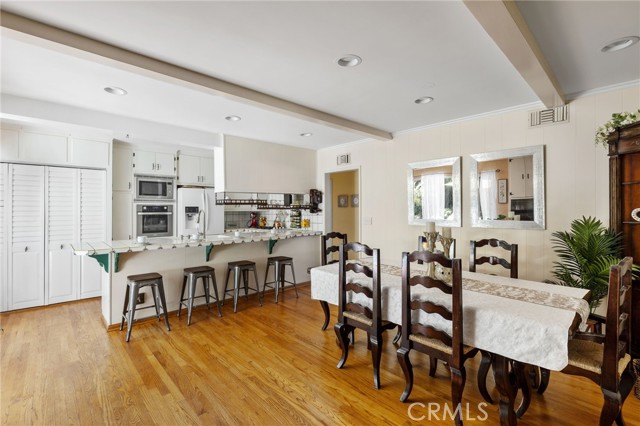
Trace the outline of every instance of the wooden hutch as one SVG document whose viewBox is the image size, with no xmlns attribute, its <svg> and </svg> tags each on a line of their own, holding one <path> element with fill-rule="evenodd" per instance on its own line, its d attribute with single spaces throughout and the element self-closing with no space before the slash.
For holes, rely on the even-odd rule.
<svg viewBox="0 0 640 426">
<path fill-rule="evenodd" d="M 623 256 L 633 256 L 634 264 L 640 264 L 640 121 L 620 128 L 608 137 L 609 145 L 610 203 L 610 227 L 614 230 L 623 234 Z M 640 357 L 640 280 L 635 280 L 633 284 L 632 299 L 632 337 L 631 352 L 634 357 Z"/>
</svg>

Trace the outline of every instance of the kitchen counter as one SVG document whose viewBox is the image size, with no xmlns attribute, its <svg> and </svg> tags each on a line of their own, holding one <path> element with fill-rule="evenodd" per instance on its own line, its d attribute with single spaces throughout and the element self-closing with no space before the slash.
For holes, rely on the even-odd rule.
<svg viewBox="0 0 640 426">
<path fill-rule="evenodd" d="M 316 238 L 304 238 L 321 236 L 322 232 L 299 229 L 285 229 L 272 233 L 268 230 L 254 230 L 243 232 L 237 237 L 232 233 L 209 235 L 206 239 L 196 240 L 173 238 L 149 238 L 146 244 L 140 244 L 134 241 L 102 241 L 90 242 L 71 246 L 76 255 L 92 256 L 104 267 L 103 279 L 102 312 L 104 320 L 109 330 L 118 328 L 121 318 L 123 301 L 127 286 L 127 276 L 144 273 L 157 272 L 163 276 L 167 304 L 170 312 L 178 309 L 182 285 L 184 268 L 207 265 L 215 268 L 216 282 L 220 296 L 223 297 L 228 261 L 248 260 L 256 263 L 259 280 L 259 287 L 262 291 L 267 260 L 270 254 L 293 257 L 296 277 L 298 283 L 309 281 L 308 266 L 317 266 L 320 262 L 320 241 Z M 259 306 L 254 298 L 246 302 L 243 298 L 239 305 L 239 315 L 244 307 L 251 308 Z M 136 319 L 155 315 L 154 309 L 136 312 Z M 148 293 L 144 304 L 139 304 L 139 308 L 150 306 L 153 299 Z M 229 304 L 223 306 L 223 315 L 234 315 L 233 311 L 226 308 Z M 178 321 L 177 317 L 171 315 L 169 321 Z M 265 303 L 269 303 L 272 296 L 267 295 Z M 198 283 L 198 294 L 202 292 L 202 286 Z"/>
</svg>

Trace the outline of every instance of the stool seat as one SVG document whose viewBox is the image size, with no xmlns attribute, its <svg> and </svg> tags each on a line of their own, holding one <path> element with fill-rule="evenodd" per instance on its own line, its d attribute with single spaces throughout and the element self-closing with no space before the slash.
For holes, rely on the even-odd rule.
<svg viewBox="0 0 640 426">
<path fill-rule="evenodd" d="M 272 256 L 267 258 L 267 266 L 265 272 L 265 277 L 263 287 L 263 299 L 267 287 L 274 287 L 277 304 L 279 300 L 279 290 L 281 286 L 283 292 L 285 283 L 289 283 L 293 285 L 296 294 L 296 298 L 298 298 L 298 294 L 296 285 L 296 281 L 293 262 L 293 258 L 288 256 Z M 287 281 L 285 278 L 285 266 L 290 266 L 293 281 Z M 274 277 L 273 281 L 267 282 L 270 266 L 274 266 Z"/>
<path fill-rule="evenodd" d="M 187 309 L 188 315 L 187 325 L 191 324 L 193 305 L 194 299 L 204 297 L 207 305 L 207 309 L 210 309 L 209 300 L 211 296 L 210 291 L 210 283 L 213 287 L 215 300 L 218 307 L 218 316 L 221 317 L 221 303 L 218 294 L 217 283 L 215 275 L 215 269 L 206 265 L 196 267 L 184 268 L 183 275 L 184 276 L 178 312 L 178 319 L 180 316 L 183 304 Z M 204 296 L 195 296 L 196 288 L 196 281 L 201 278 L 204 289 Z M 185 299 L 185 290 L 188 289 L 187 297 Z"/>
<path fill-rule="evenodd" d="M 147 273 L 127 276 L 127 290 L 125 294 L 125 299 L 121 321 L 120 330 L 123 330 L 124 322 L 127 321 L 127 328 L 126 341 L 129 342 L 135 316 L 137 301 L 140 289 L 144 287 L 151 287 L 154 301 L 154 305 L 141 308 L 139 309 L 145 309 L 154 307 L 156 311 L 156 317 L 160 320 L 160 309 L 161 307 L 165 322 L 168 331 L 171 331 L 168 319 L 168 314 L 163 282 L 163 277 L 157 272 Z"/>
<path fill-rule="evenodd" d="M 262 305 L 262 299 L 259 288 L 259 285 L 256 268 L 256 263 L 248 260 L 242 260 L 229 262 L 225 281 L 225 287 L 223 301 L 224 304 L 224 298 L 229 291 L 233 291 L 234 313 L 237 312 L 237 304 L 239 293 L 240 283 L 241 277 L 244 285 L 245 298 L 248 300 L 249 281 L 249 272 L 253 271 L 254 278 L 256 287 L 251 289 L 256 291 L 259 301 L 261 307 Z M 232 289 L 228 290 L 227 289 L 231 272 L 234 274 L 234 284 Z"/>
</svg>

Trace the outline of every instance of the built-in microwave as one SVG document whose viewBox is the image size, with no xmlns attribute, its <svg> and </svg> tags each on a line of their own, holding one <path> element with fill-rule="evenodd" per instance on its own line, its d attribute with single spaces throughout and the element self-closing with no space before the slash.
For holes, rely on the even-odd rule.
<svg viewBox="0 0 640 426">
<path fill-rule="evenodd" d="M 169 237 L 174 236 L 174 228 L 173 205 L 149 204 L 136 204 L 136 237 L 142 236 L 151 237 Z"/>
<path fill-rule="evenodd" d="M 135 199 L 137 201 L 175 201 L 175 178 L 167 177 L 136 175 L 135 178 L 135 186 L 136 190 Z"/>
</svg>

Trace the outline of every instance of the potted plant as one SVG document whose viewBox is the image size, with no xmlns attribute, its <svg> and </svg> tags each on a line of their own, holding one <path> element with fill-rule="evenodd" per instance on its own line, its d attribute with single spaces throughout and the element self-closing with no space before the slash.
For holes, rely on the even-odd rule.
<svg viewBox="0 0 640 426">
<path fill-rule="evenodd" d="M 590 310 L 594 312 L 608 292 L 608 283 L 610 268 L 620 262 L 622 251 L 622 235 L 607 228 L 597 219 L 589 217 L 572 221 L 570 232 L 562 231 L 557 231 L 552 234 L 552 242 L 554 251 L 558 254 L 559 261 L 554 262 L 552 273 L 555 278 L 552 282 L 561 285 L 587 289 L 591 291 Z"/>
</svg>

